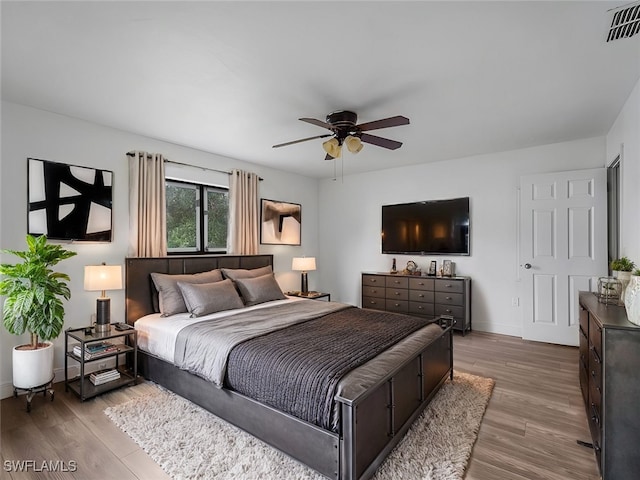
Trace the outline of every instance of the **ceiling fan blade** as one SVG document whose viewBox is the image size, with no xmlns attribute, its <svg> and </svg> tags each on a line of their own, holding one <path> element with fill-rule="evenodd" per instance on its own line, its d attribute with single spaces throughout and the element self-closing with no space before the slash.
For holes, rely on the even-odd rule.
<svg viewBox="0 0 640 480">
<path fill-rule="evenodd" d="M 272 149 L 273 148 L 277 148 L 281 147 L 295 144 L 315 139 L 328 137 L 334 135 L 332 134 L 322 134 L 324 135 L 320 135 L 301 139 L 284 143 L 273 145 Z"/>
<path fill-rule="evenodd" d="M 370 122 L 365 123 L 357 125 L 357 129 L 361 131 L 368 131 L 370 130 L 386 128 L 403 125 L 406 125 L 410 123 L 409 119 L 403 116 L 396 116 L 388 118 Z"/>
<path fill-rule="evenodd" d="M 332 155 L 327 154 L 325 158 L 325 162 L 327 160 L 334 160 L 334 157 L 330 156 Z"/>
<path fill-rule="evenodd" d="M 331 124 L 324 122 L 323 121 L 311 118 L 301 118 L 298 120 L 308 123 L 324 128 L 331 130 L 334 130 L 334 128 Z"/>
<path fill-rule="evenodd" d="M 360 136 L 361 141 L 367 143 L 371 144 L 392 150 L 398 149 L 402 146 L 402 142 L 400 142 L 372 135 L 364 133 Z"/>
</svg>

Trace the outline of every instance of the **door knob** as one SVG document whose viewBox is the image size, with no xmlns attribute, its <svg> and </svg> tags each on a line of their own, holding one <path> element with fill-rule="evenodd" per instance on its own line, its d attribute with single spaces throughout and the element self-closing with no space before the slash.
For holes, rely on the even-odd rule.
<svg viewBox="0 0 640 480">
<path fill-rule="evenodd" d="M 524 266 L 525 269 L 531 269 L 531 267 L 532 267 L 530 263 L 525 263 Z"/>
</svg>

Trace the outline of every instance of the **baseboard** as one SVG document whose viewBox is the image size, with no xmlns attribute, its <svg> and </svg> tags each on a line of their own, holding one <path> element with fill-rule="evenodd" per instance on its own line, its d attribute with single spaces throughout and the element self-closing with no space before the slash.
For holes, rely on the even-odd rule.
<svg viewBox="0 0 640 480">
<path fill-rule="evenodd" d="M 493 333 L 517 337 L 522 338 L 522 328 L 520 325 L 516 325 L 494 324 L 486 322 L 479 322 L 473 321 L 472 324 L 473 331 L 478 331 L 482 332 Z"/>
</svg>

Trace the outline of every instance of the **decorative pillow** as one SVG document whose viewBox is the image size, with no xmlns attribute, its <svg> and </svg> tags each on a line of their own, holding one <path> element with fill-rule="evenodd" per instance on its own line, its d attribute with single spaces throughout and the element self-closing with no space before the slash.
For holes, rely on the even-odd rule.
<svg viewBox="0 0 640 480">
<path fill-rule="evenodd" d="M 272 273 L 252 278 L 238 278 L 235 282 L 244 300 L 245 305 L 249 306 L 273 300 L 278 300 L 286 298 L 280 288 L 273 274 Z"/>
<path fill-rule="evenodd" d="M 254 269 L 232 269 L 222 268 L 222 273 L 225 278 L 229 278 L 233 281 L 244 278 L 253 278 L 273 273 L 272 267 L 269 265 L 265 266 Z"/>
<path fill-rule="evenodd" d="M 186 306 L 192 317 L 197 317 L 221 311 L 239 308 L 243 308 L 244 304 L 232 282 L 229 278 L 218 282 L 199 284 L 193 284 L 181 282 L 176 282 L 182 293 Z"/>
<path fill-rule="evenodd" d="M 178 280 L 185 283 L 197 284 L 217 282 L 222 280 L 222 275 L 219 269 L 209 271 L 195 274 L 186 274 L 176 275 L 164 274 L 153 272 L 151 275 L 155 286 L 159 293 L 159 308 L 162 316 L 168 316 L 188 311 L 185 304 L 182 294 L 177 284 Z"/>
</svg>

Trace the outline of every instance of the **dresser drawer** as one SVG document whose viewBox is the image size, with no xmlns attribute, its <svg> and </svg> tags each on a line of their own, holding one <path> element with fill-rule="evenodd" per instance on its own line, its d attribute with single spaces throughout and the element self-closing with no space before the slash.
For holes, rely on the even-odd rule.
<svg viewBox="0 0 640 480">
<path fill-rule="evenodd" d="M 399 288 L 408 289 L 408 277 L 396 276 L 386 276 L 385 279 L 385 286 L 389 288 Z"/>
<path fill-rule="evenodd" d="M 414 278 L 409 278 L 409 289 L 414 290 L 425 290 L 434 291 L 434 279 Z"/>
<path fill-rule="evenodd" d="M 385 298 L 385 289 L 384 287 L 374 286 L 363 285 L 362 288 L 362 295 L 366 297 L 370 297 Z"/>
<path fill-rule="evenodd" d="M 387 299 L 385 304 L 387 309 L 385 310 L 400 313 L 408 313 L 408 306 L 409 302 L 406 300 L 397 300 Z"/>
<path fill-rule="evenodd" d="M 362 308 L 368 308 L 381 310 L 385 310 L 386 306 L 386 299 L 382 298 L 370 297 L 363 297 L 362 302 Z"/>
<path fill-rule="evenodd" d="M 425 302 L 434 303 L 434 291 L 419 290 L 415 290 L 409 289 L 409 300 L 414 301 L 421 302 Z"/>
<path fill-rule="evenodd" d="M 589 364 L 588 362 L 589 375 L 591 378 L 590 383 L 596 386 L 601 389 L 602 387 L 602 363 L 600 357 L 594 349 L 590 349 Z"/>
<path fill-rule="evenodd" d="M 447 279 L 435 279 L 435 291 L 440 292 L 451 292 L 462 293 L 464 289 L 464 281 L 458 281 Z"/>
<path fill-rule="evenodd" d="M 386 288 L 385 291 L 386 291 L 385 298 L 393 300 L 408 300 L 409 296 L 409 290 L 405 289 L 391 288 Z"/>
<path fill-rule="evenodd" d="M 448 293 L 450 292 L 445 293 L 435 291 L 435 303 L 447 305 L 453 305 L 460 306 L 464 305 L 463 300 L 463 295 L 456 293 Z"/>
<path fill-rule="evenodd" d="M 431 317 L 435 316 L 434 312 L 435 308 L 433 303 L 426 303 L 413 301 L 409 301 L 409 313 L 412 314 Z"/>
<path fill-rule="evenodd" d="M 385 278 L 387 277 L 376 275 L 371 275 L 363 274 L 362 277 L 362 285 L 365 286 L 375 286 L 384 287 L 385 283 Z"/>
<path fill-rule="evenodd" d="M 581 304 L 579 307 L 579 327 L 584 333 L 586 336 L 588 333 L 589 314 L 588 312 Z"/>
<path fill-rule="evenodd" d="M 593 347 L 600 358 L 602 358 L 602 329 L 592 316 L 590 317 L 589 332 L 589 339 L 590 343 Z"/>
<path fill-rule="evenodd" d="M 460 306 L 453 306 L 449 305 L 435 304 L 434 307 L 434 316 L 447 315 L 452 316 L 456 319 L 461 320 L 459 319 L 464 319 L 464 307 Z"/>
</svg>

